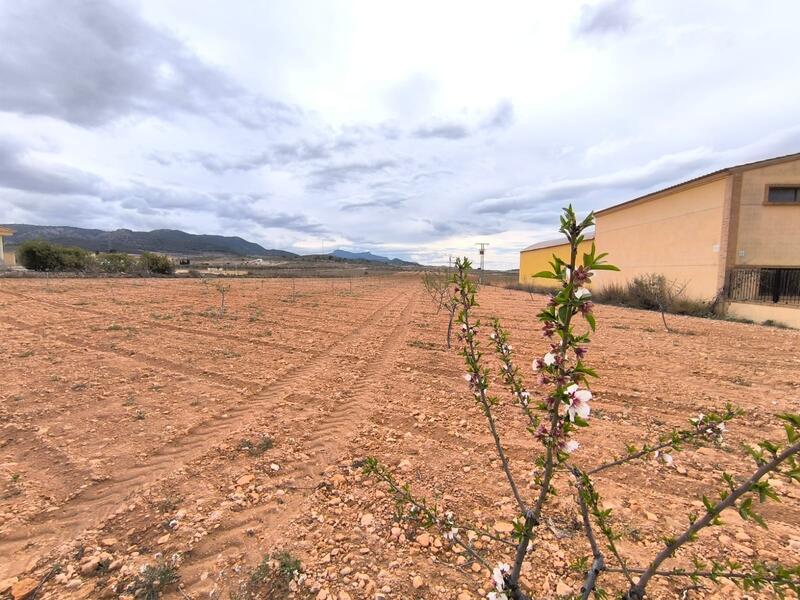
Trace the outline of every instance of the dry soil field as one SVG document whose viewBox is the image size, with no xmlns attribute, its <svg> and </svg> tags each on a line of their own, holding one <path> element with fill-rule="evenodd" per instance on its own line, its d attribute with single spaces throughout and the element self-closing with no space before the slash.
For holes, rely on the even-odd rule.
<svg viewBox="0 0 800 600">
<path fill-rule="evenodd" d="M 225 318 L 215 316 L 220 297 L 212 285 L 190 280 L 0 280 L 0 581 L 30 578 L 40 581 L 56 563 L 63 569 L 43 584 L 38 598 L 115 598 L 142 566 L 162 560 L 176 564 L 181 586 L 166 588 L 165 598 L 234 598 L 266 553 L 287 550 L 301 559 L 307 579 L 293 597 L 326 599 L 478 598 L 489 589 L 487 576 L 440 538 L 394 521 L 394 506 L 385 489 L 362 476 L 357 461 L 372 454 L 394 468 L 403 481 L 478 525 L 502 531 L 514 512 L 480 413 L 468 397 L 459 355 L 444 350 L 444 317 L 434 314 L 416 277 L 339 281 L 299 280 L 294 301 L 289 280 L 232 281 Z M 591 430 L 582 433 L 576 462 L 588 466 L 620 454 L 626 441 L 640 442 L 694 414 L 734 402 L 747 411 L 719 448 L 685 449 L 670 467 L 640 461 L 598 477 L 598 487 L 625 532 L 621 548 L 633 565 L 642 565 L 661 545 L 660 538 L 678 530 L 702 493 L 720 489 L 710 466 L 742 474 L 751 464 L 737 459 L 742 441 L 783 435 L 771 414 L 800 406 L 800 332 L 672 316 L 673 334 L 664 332 L 657 314 L 599 306 L 599 327 L 587 360 L 602 374 L 596 387 Z M 727 528 L 711 530 L 678 557 L 684 565 L 692 556 L 797 562 L 800 554 L 800 486 L 779 483 L 780 502 L 762 507 L 771 529 L 764 531 L 726 514 Z M 550 518 L 539 534 L 537 560 L 523 571 L 538 598 L 578 590 L 579 578 L 568 566 L 589 549 L 577 531 L 568 488 L 550 503 Z M 534 314 L 544 298 L 488 286 L 480 291 L 481 314 L 502 316 L 524 365 L 547 347 L 535 329 Z M 526 481 L 534 446 L 509 402 L 497 411 L 517 476 Z M 681 597 L 681 584 L 656 582 L 652 598 Z M 719 592 L 690 591 L 688 597 L 735 598 L 739 594 L 728 584 Z M 506 558 L 497 542 L 477 541 L 494 560 Z"/>
</svg>

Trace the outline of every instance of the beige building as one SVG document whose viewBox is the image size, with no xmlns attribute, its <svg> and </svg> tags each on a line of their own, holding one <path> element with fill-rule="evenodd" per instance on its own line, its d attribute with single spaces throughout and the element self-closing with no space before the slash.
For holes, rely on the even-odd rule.
<svg viewBox="0 0 800 600">
<path fill-rule="evenodd" d="M 609 261 L 620 267 L 621 272 L 603 271 L 596 273 L 594 284 L 597 289 L 613 283 L 623 283 L 637 275 L 662 274 L 678 286 L 685 286 L 686 296 L 704 300 L 721 299 L 728 314 L 757 321 L 772 320 L 800 328 L 800 153 L 726 168 L 596 212 L 595 240 L 599 251 L 609 252 Z M 530 278 L 520 265 L 520 279 Z"/>
<path fill-rule="evenodd" d="M 14 235 L 14 230 L 4 227 L 0 227 L 0 266 L 11 266 L 16 264 L 14 255 L 12 254 L 6 256 L 5 252 L 4 241 L 4 237 L 8 237 Z"/>
</svg>

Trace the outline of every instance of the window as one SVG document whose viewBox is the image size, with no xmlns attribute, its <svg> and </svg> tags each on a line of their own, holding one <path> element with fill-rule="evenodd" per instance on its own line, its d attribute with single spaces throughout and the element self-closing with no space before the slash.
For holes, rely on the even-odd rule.
<svg viewBox="0 0 800 600">
<path fill-rule="evenodd" d="M 785 204 L 800 203 L 800 187 L 786 186 L 771 186 L 768 188 L 767 199 L 767 203 L 774 204 Z"/>
</svg>

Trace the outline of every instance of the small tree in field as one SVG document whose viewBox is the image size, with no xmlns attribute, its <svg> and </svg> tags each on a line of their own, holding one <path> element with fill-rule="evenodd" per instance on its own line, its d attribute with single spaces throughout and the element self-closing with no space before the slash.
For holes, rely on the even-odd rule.
<svg viewBox="0 0 800 600">
<path fill-rule="evenodd" d="M 219 312 L 219 317 L 224 319 L 225 309 L 225 300 L 226 294 L 230 291 L 231 287 L 230 284 L 226 284 L 221 282 L 217 282 L 213 285 L 220 295 L 221 302 Z"/>
<path fill-rule="evenodd" d="M 603 507 L 592 477 L 632 460 L 655 457 L 665 461 L 685 443 L 719 443 L 727 423 L 741 412 L 729 405 L 723 412 L 702 414 L 690 419 L 687 428 L 676 430 L 641 448 L 627 446 L 624 456 L 609 463 L 586 467 L 574 461 L 580 444 L 574 439 L 576 430 L 588 427 L 593 396 L 588 384 L 598 374 L 586 363 L 587 349 L 596 324 L 590 293 L 586 287 L 596 270 L 612 269 L 594 249 L 579 257 L 578 248 L 586 228 L 594 224 L 592 214 L 579 222 L 571 207 L 564 210 L 560 229 L 572 249 L 568 261 L 553 257 L 550 269 L 535 276 L 556 280 L 561 285 L 538 315 L 542 335 L 551 342 L 549 350 L 531 363 L 541 393 L 534 395 L 525 385 L 506 332 L 497 319 L 492 320 L 486 337 L 499 363 L 498 374 L 527 423 L 526 429 L 541 448 L 532 466 L 536 493 L 528 499 L 513 475 L 496 424 L 494 409 L 502 400 L 490 392 L 490 373 L 481 350 L 481 324 L 474 316 L 477 288 L 469 276 L 470 264 L 467 259 L 458 260 L 452 284 L 457 299 L 462 349 L 470 395 L 483 412 L 509 492 L 519 512 L 513 534 L 503 542 L 509 553 L 493 561 L 478 551 L 466 533 L 471 528 L 453 513 L 419 498 L 375 458 L 367 458 L 364 470 L 389 485 L 400 508 L 419 519 L 423 526 L 438 528 L 451 543 L 461 547 L 492 574 L 493 589 L 487 596 L 488 600 L 528 600 L 535 591 L 521 588 L 520 578 L 523 562 L 536 560 L 536 539 L 558 479 L 570 483 L 582 520 L 582 531 L 591 552 L 579 598 L 611 598 L 611 594 L 599 585 L 604 572 L 622 573 L 625 584 L 613 594 L 626 600 L 642 600 L 653 577 L 674 577 L 715 582 L 724 576 L 747 590 L 768 588 L 781 595 L 784 589 L 800 590 L 800 565 L 787 567 L 774 563 L 754 563 L 747 569 L 731 561 L 696 561 L 693 570 L 664 567 L 681 547 L 695 540 L 700 529 L 721 524 L 720 515 L 726 508 L 736 509 L 742 518 L 763 526 L 764 522 L 752 504 L 778 498 L 766 477 L 785 477 L 800 481 L 800 414 L 777 414 L 785 429 L 785 441 L 761 441 L 747 450 L 756 467 L 742 480 L 721 472 L 722 490 L 715 496 L 702 496 L 704 510 L 687 516 L 683 532 L 664 540 L 663 548 L 652 557 L 624 557 L 617 543 L 621 536 L 611 521 L 611 510 Z M 638 491 L 631 488 L 628 495 L 635 497 Z"/>
<path fill-rule="evenodd" d="M 423 286 L 425 290 L 430 297 L 437 309 L 437 314 L 444 309 L 448 316 L 448 323 L 446 341 L 448 349 L 451 348 L 452 330 L 453 323 L 458 307 L 458 299 L 451 282 L 451 277 L 449 273 L 435 272 L 426 272 L 422 277 Z"/>
</svg>

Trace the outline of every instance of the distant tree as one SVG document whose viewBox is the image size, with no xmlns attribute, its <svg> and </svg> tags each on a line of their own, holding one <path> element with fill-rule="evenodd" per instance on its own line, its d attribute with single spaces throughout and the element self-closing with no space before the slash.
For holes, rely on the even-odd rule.
<svg viewBox="0 0 800 600">
<path fill-rule="evenodd" d="M 174 273 L 174 265 L 171 259 L 165 255 L 146 252 L 140 256 L 139 265 L 144 272 L 154 274 L 164 274 L 166 275 Z"/>
<path fill-rule="evenodd" d="M 93 258 L 91 254 L 81 248 L 60 246 L 43 240 L 31 240 L 22 243 L 17 250 L 17 261 L 25 268 L 38 271 L 76 271 L 85 270 L 93 264 Z"/>
</svg>

